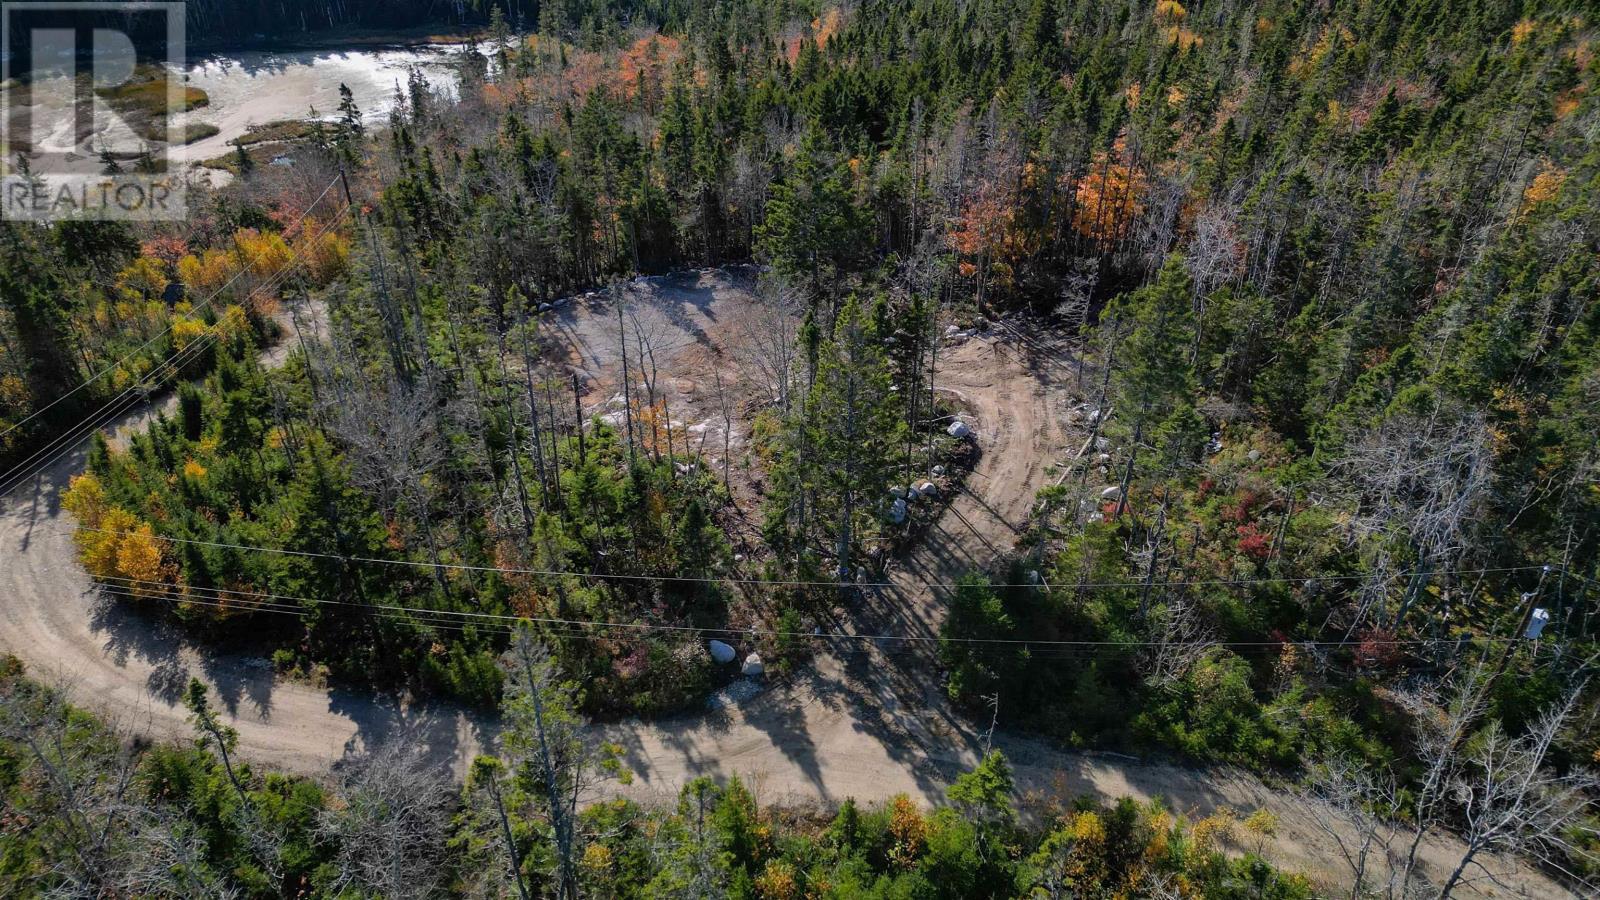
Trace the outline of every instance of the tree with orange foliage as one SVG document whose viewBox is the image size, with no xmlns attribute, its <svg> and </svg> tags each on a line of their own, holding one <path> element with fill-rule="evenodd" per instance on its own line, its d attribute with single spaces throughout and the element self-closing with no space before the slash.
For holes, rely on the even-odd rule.
<svg viewBox="0 0 1600 900">
<path fill-rule="evenodd" d="M 1147 187 L 1145 175 L 1128 160 L 1124 141 L 1119 140 L 1111 153 L 1097 153 L 1088 173 L 1074 185 L 1073 229 L 1105 250 L 1127 237 L 1142 208 L 1142 199 Z"/>
<path fill-rule="evenodd" d="M 978 312 L 982 314 L 992 258 L 1004 245 L 1007 234 L 1015 217 L 1015 208 L 1008 198 L 1001 199 L 988 183 L 973 199 L 966 203 L 950 234 L 951 244 L 963 258 L 959 267 L 960 275 L 974 279 L 975 302 Z"/>
<path fill-rule="evenodd" d="M 653 33 L 636 41 L 618 58 L 616 70 L 616 85 L 618 94 L 625 99 L 635 100 L 646 114 L 655 115 L 663 98 L 663 83 L 665 74 L 681 55 L 681 42 L 675 37 Z"/>
<path fill-rule="evenodd" d="M 928 824 L 922 813 L 907 794 L 897 794 L 891 801 L 889 809 L 889 830 L 893 843 L 889 851 L 890 858 L 899 868 L 906 869 L 914 867 L 926 848 Z"/>
<path fill-rule="evenodd" d="M 1022 198 L 1017 191 L 1029 192 L 1036 187 L 1037 169 L 1029 163 L 985 179 L 971 199 L 963 204 L 961 214 L 950 230 L 951 245 L 964 258 L 959 270 L 963 276 L 975 278 L 975 300 L 979 311 L 983 312 L 990 285 L 996 278 L 1008 283 L 1016 264 L 1037 252 L 1044 237 L 1022 214 Z"/>
<path fill-rule="evenodd" d="M 169 267 L 175 266 L 178 260 L 188 252 L 187 240 L 174 236 L 159 236 L 145 241 L 141 244 L 140 251 L 141 255 L 156 258 Z"/>
</svg>

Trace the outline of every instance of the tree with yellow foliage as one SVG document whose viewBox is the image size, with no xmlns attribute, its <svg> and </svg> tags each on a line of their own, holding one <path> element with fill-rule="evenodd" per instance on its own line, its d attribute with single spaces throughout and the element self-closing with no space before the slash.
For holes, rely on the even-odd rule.
<svg viewBox="0 0 1600 900">
<path fill-rule="evenodd" d="M 317 286 L 327 285 L 347 271 L 351 244 L 348 235 L 339 229 L 309 217 L 303 223 L 293 240 L 293 252 L 303 266 L 309 279 Z"/>
<path fill-rule="evenodd" d="M 95 475 L 86 473 L 73 479 L 63 498 L 63 506 L 79 519 L 79 527 L 74 536 L 80 560 L 90 575 L 99 580 L 121 582 L 139 597 L 162 596 L 177 577 L 176 568 L 165 556 L 162 545 L 151 526 L 126 510 L 108 503 L 102 483 Z"/>
<path fill-rule="evenodd" d="M 155 257 L 147 256 L 138 256 L 117 274 L 116 283 L 119 294 L 129 300 L 141 300 L 146 301 L 162 297 L 169 283 L 165 263 Z"/>
<path fill-rule="evenodd" d="M 228 252 L 216 249 L 206 249 L 198 255 L 188 254 L 179 259 L 177 265 L 179 277 L 189 294 L 209 295 L 221 289 L 237 272 L 236 263 Z"/>
<path fill-rule="evenodd" d="M 137 598 L 150 598 L 164 596 L 175 572 L 174 568 L 164 557 L 162 543 L 155 537 L 152 527 L 147 523 L 140 523 L 123 535 L 117 550 L 116 568 L 118 575 L 129 583 L 129 587 Z"/>
</svg>

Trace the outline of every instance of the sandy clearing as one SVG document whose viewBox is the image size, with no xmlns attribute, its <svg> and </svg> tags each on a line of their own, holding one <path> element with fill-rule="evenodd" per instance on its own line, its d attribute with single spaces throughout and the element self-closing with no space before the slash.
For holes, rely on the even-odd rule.
<svg viewBox="0 0 1600 900">
<path fill-rule="evenodd" d="M 170 629 L 95 599 L 89 579 L 75 561 L 68 517 L 59 507 L 59 494 L 82 465 L 87 442 L 0 502 L 0 648 L 24 658 L 36 674 L 68 684 L 75 699 L 133 732 L 158 739 L 185 739 L 191 734 L 178 694 L 191 675 L 205 679 L 240 736 L 240 752 L 250 761 L 316 776 L 386 740 L 406 740 L 458 773 L 493 736 L 494 722 L 442 705 L 419 707 L 402 698 L 278 681 L 262 660 L 199 648 Z M 939 802 L 950 779 L 974 762 L 984 745 L 983 734 L 949 709 L 924 649 L 854 647 L 820 654 L 814 668 L 736 708 L 651 723 L 631 722 L 596 728 L 597 735 L 622 745 L 636 781 L 626 792 L 641 798 L 666 797 L 698 775 L 742 776 L 770 802 L 878 801 L 902 792 L 930 804 Z M 927 587 L 1008 550 L 1051 466 L 1067 451 L 1065 374 L 1041 341 L 1024 344 L 979 338 L 943 352 L 938 381 L 973 410 L 982 455 L 960 494 L 933 529 L 930 539 L 892 570 L 892 587 L 872 599 L 849 627 L 932 635 L 942 612 L 941 600 Z M 997 733 L 993 744 L 1012 758 L 1022 790 L 1031 797 L 1161 797 L 1178 810 L 1201 816 L 1221 808 L 1273 810 L 1281 832 L 1265 849 L 1268 859 L 1331 884 L 1344 876 L 1336 851 L 1314 825 L 1317 809 L 1244 773 L 1173 766 L 1115 756 L 1061 751 L 1025 737 Z M 649 293 L 693 336 L 695 321 L 721 322 L 745 297 L 725 276 L 701 274 L 657 282 Z M 608 378 L 600 308 L 561 313 L 581 357 L 592 362 L 596 379 Z M 1506 879 L 1511 891 L 1480 884 L 1486 896 L 1569 896 L 1541 875 L 1522 867 Z M 1444 838 L 1426 845 L 1428 870 L 1437 877 L 1451 858 L 1456 842 Z M 699 338 L 678 347 L 687 354 Z"/>
</svg>

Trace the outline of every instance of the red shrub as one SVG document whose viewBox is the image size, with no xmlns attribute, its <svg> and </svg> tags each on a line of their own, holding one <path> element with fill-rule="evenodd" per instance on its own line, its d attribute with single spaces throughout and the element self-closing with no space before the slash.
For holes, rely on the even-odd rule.
<svg viewBox="0 0 1600 900">
<path fill-rule="evenodd" d="M 1361 631 L 1355 653 L 1355 664 L 1359 667 L 1369 669 L 1391 669 L 1398 665 L 1402 657 L 1400 646 L 1395 641 L 1394 632 L 1375 627 Z"/>
<path fill-rule="evenodd" d="M 1262 529 L 1256 523 L 1248 523 L 1237 526 L 1236 531 L 1238 538 L 1238 549 L 1247 556 L 1258 562 L 1265 561 L 1271 554 L 1272 550 L 1273 538 L 1271 533 Z"/>
<path fill-rule="evenodd" d="M 1223 508 L 1221 516 L 1224 521 L 1235 524 L 1244 523 L 1250 519 L 1253 511 L 1262 498 L 1258 491 L 1246 489 L 1241 491 L 1236 502 Z"/>
</svg>

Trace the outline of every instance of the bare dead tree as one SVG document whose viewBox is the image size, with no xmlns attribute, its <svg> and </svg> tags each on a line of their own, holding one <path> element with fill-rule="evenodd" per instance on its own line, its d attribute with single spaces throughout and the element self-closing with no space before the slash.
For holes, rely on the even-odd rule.
<svg viewBox="0 0 1600 900">
<path fill-rule="evenodd" d="M 1594 792 L 1600 789 L 1600 774 L 1582 768 L 1559 774 L 1544 767 L 1558 735 L 1574 716 L 1584 684 L 1580 682 L 1558 703 L 1538 718 L 1524 736 L 1509 736 L 1498 722 L 1492 722 L 1450 784 L 1450 793 L 1460 809 L 1464 852 L 1437 896 L 1448 899 L 1458 887 L 1482 879 L 1498 881 L 1499 875 L 1489 870 L 1482 860 L 1486 853 L 1495 852 L 1530 855 L 1577 880 L 1582 879 L 1563 865 L 1568 856 L 1579 856 L 1594 862 L 1596 856 L 1583 845 L 1600 833 L 1594 824 Z M 1466 878 L 1468 868 L 1476 868 L 1482 876 Z"/>
<path fill-rule="evenodd" d="M 730 465 L 732 435 L 733 431 L 733 405 L 720 365 L 713 364 L 714 382 L 718 407 L 721 416 L 722 444 L 722 475 L 725 489 L 731 494 Z"/>
<path fill-rule="evenodd" d="M 1144 214 L 1137 218 L 1133 235 L 1137 256 L 1148 271 L 1156 271 L 1177 244 L 1182 210 L 1191 195 L 1191 176 L 1186 173 L 1178 177 L 1156 177 L 1143 198 Z"/>
<path fill-rule="evenodd" d="M 1331 839 L 1352 874 L 1350 898 L 1356 900 L 1367 892 L 1371 883 L 1369 873 L 1375 864 L 1388 871 L 1387 858 L 1396 830 L 1395 826 L 1380 815 L 1379 811 L 1391 807 L 1399 789 L 1392 774 L 1375 772 L 1356 761 L 1336 757 L 1324 761 L 1313 769 L 1309 782 L 1310 799 L 1320 807 L 1323 814 L 1310 817 L 1318 828 Z"/>
<path fill-rule="evenodd" d="M 778 276 L 766 276 L 758 283 L 755 301 L 739 313 L 736 326 L 739 339 L 731 349 L 735 359 L 750 380 L 761 385 L 765 393 L 784 415 L 788 413 L 798 377 L 799 361 L 799 332 L 805 301 L 803 290 Z"/>
<path fill-rule="evenodd" d="M 1238 208 L 1233 204 L 1224 201 L 1208 203 L 1195 219 L 1194 230 L 1185 254 L 1185 261 L 1188 268 L 1197 300 L 1197 313 L 1204 313 L 1198 302 L 1218 287 L 1241 276 L 1244 247 L 1238 235 Z"/>
<path fill-rule="evenodd" d="M 622 364 L 622 389 L 623 409 L 630 468 L 636 463 L 636 440 L 634 427 L 632 387 L 629 368 L 625 320 L 628 291 L 623 288 L 620 283 L 613 282 L 610 291 L 611 299 L 616 309 L 617 321 L 617 352 Z"/>
<path fill-rule="evenodd" d="M 1393 557 L 1386 549 L 1379 548 L 1376 552 L 1368 571 L 1362 578 L 1355 590 L 1355 608 L 1352 613 L 1343 640 L 1348 642 L 1362 625 L 1371 619 L 1379 616 L 1395 581 L 1399 577 Z M 1329 615 L 1329 621 L 1337 611 L 1333 609 Z"/>
<path fill-rule="evenodd" d="M 1070 330 L 1081 336 L 1087 334 L 1090 323 L 1093 294 L 1098 279 L 1099 261 L 1097 257 L 1074 258 L 1072 267 L 1062 279 L 1058 303 L 1054 312 Z"/>
<path fill-rule="evenodd" d="M 1413 789 L 1409 806 L 1412 833 L 1398 878 L 1399 888 L 1405 892 L 1416 875 L 1419 849 L 1430 830 L 1441 825 L 1448 811 L 1448 793 L 1460 765 L 1459 750 L 1487 708 L 1490 679 L 1484 662 L 1480 659 L 1474 666 L 1460 672 L 1448 683 L 1398 695 L 1402 706 L 1411 713 L 1415 725 L 1416 755 L 1424 768 Z"/>
<path fill-rule="evenodd" d="M 226 883 L 206 862 L 208 848 L 203 837 L 193 826 L 174 815 L 165 815 L 140 830 L 133 852 L 128 855 L 118 881 L 121 895 L 139 897 L 204 897 L 228 900 L 240 896 L 238 889 Z"/>
<path fill-rule="evenodd" d="M 137 827 L 138 810 L 129 797 L 138 758 L 124 746 L 108 759 L 88 741 L 72 740 L 71 712 L 59 693 L 36 685 L 20 685 L 0 695 L 0 734 L 24 750 L 23 773 L 56 813 L 34 823 L 35 832 L 48 852 L 49 872 L 60 896 L 101 896 L 113 891 L 130 849 L 128 833 Z"/>
<path fill-rule="evenodd" d="M 178 816 L 145 801 L 136 788 L 140 754 L 135 746 L 122 740 L 114 723 L 109 726 L 109 741 L 85 735 L 82 721 L 65 700 L 65 691 L 19 680 L 0 694 L 0 736 L 20 749 L 15 775 L 38 802 L 27 826 L 43 856 L 30 896 L 70 898 L 111 896 L 168 897 L 200 896 L 230 898 L 236 895 L 204 863 L 206 850 L 202 838 Z"/>
<path fill-rule="evenodd" d="M 753 246 L 755 242 L 755 230 L 761 219 L 773 177 L 773 167 L 769 156 L 747 143 L 741 143 L 734 153 L 726 177 L 725 195 L 738 211 L 738 219 L 746 246 Z"/>
<path fill-rule="evenodd" d="M 1149 618 L 1152 637 L 1156 641 L 1139 655 L 1138 663 L 1146 684 L 1158 690 L 1168 690 L 1182 679 L 1216 642 L 1195 603 L 1188 598 L 1178 597 L 1152 611 Z"/>
<path fill-rule="evenodd" d="M 338 874 L 330 888 L 335 892 L 351 888 L 396 898 L 428 897 L 436 894 L 442 876 L 453 791 L 434 765 L 413 747 L 396 740 L 361 758 L 340 773 L 339 786 L 343 804 L 321 812 L 317 831 L 340 850 L 335 862 Z"/>
<path fill-rule="evenodd" d="M 444 589 L 439 546 L 430 515 L 434 486 L 432 478 L 445 459 L 445 445 L 438 429 L 439 411 L 438 394 L 427 374 L 409 385 L 394 378 L 382 386 L 336 369 L 326 374 L 339 384 L 323 411 L 323 421 L 344 447 L 352 466 L 352 480 L 376 497 L 380 508 L 391 518 L 404 514 L 414 520 L 422 531 L 436 577 Z"/>
<path fill-rule="evenodd" d="M 1360 488 L 1359 529 L 1379 539 L 1407 544 L 1417 561 L 1417 572 L 1408 584 L 1391 623 L 1397 628 L 1433 573 L 1450 568 L 1464 552 L 1473 522 L 1491 494 L 1494 478 L 1489 432 L 1482 411 L 1437 407 L 1427 416 L 1396 416 L 1379 423 L 1362 434 L 1332 470 L 1347 477 Z"/>
<path fill-rule="evenodd" d="M 632 347 L 635 354 L 635 371 L 645 390 L 645 408 L 653 410 L 659 402 L 662 411 L 659 417 L 651 416 L 652 428 L 651 438 L 652 450 L 659 460 L 661 435 L 654 433 L 657 428 L 663 429 L 669 461 L 673 454 L 673 433 L 670 401 L 660 385 L 660 358 L 678 350 L 693 340 L 662 308 L 652 303 L 634 303 L 627 306 L 627 320 L 631 331 Z"/>
</svg>

